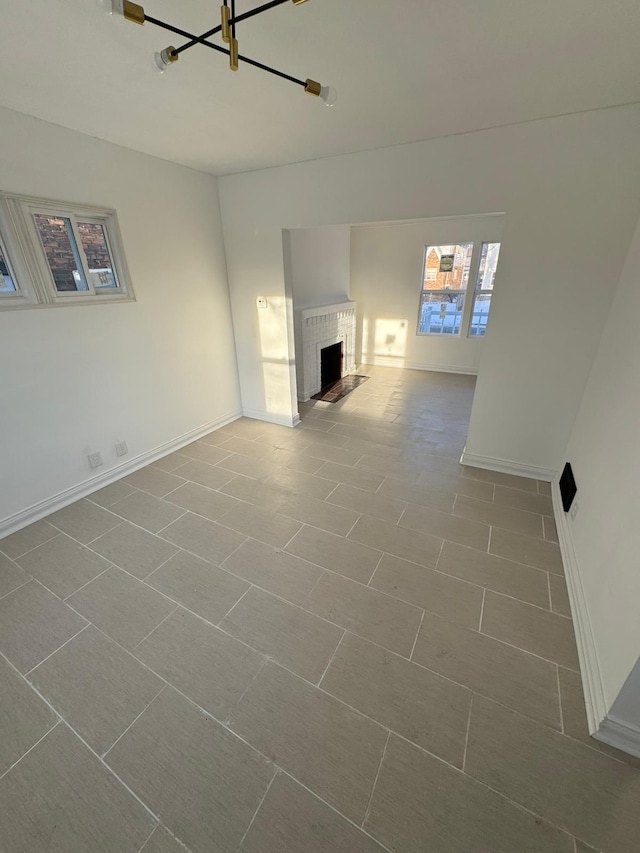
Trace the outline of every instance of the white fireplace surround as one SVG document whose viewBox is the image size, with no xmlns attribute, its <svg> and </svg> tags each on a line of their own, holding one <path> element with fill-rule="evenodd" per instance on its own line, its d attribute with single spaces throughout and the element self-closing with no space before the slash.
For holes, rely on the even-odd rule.
<svg viewBox="0 0 640 853">
<path fill-rule="evenodd" d="M 301 309 L 294 312 L 294 324 L 296 348 L 296 369 L 299 401 L 306 401 L 321 390 L 320 353 L 323 348 L 338 343 L 343 342 L 343 376 L 355 372 L 356 316 L 356 302 L 346 302 L 317 307 Z"/>
</svg>

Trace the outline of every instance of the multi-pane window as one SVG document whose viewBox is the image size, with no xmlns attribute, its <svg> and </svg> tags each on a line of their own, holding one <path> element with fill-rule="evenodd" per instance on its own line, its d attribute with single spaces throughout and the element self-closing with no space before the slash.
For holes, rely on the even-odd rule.
<svg viewBox="0 0 640 853">
<path fill-rule="evenodd" d="M 20 246 L 20 273 L 17 280 L 9 266 L 5 252 L 0 244 L 0 297 L 5 289 L 15 296 L 22 288 L 23 279 L 25 295 L 28 290 L 32 297 L 26 301 L 12 300 L 11 307 L 27 304 L 58 304 L 133 299 L 133 294 L 129 284 L 114 211 L 0 194 L 0 225 L 11 233 L 13 245 Z M 7 303 L 0 300 L 0 307 Z"/>
<path fill-rule="evenodd" d="M 483 242 L 481 246 L 479 267 L 476 279 L 473 308 L 469 331 L 469 336 L 475 337 L 484 335 L 489 314 L 492 294 L 500 250 L 500 242 Z"/>
<path fill-rule="evenodd" d="M 418 329 L 418 334 L 432 334 L 459 335 L 461 330 L 466 291 L 468 283 L 473 250 L 473 242 L 447 245 L 433 245 L 425 248 Z"/>
</svg>

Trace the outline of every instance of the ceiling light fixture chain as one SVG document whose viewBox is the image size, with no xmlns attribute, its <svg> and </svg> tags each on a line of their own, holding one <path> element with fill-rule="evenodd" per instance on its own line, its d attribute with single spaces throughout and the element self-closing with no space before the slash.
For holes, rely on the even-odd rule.
<svg viewBox="0 0 640 853">
<path fill-rule="evenodd" d="M 110 14 L 117 14 L 129 21 L 141 25 L 148 23 L 157 26 L 188 40 L 178 48 L 171 45 L 155 54 L 156 67 L 163 72 L 177 62 L 183 52 L 197 44 L 202 45 L 228 56 L 231 71 L 238 71 L 240 61 L 294 83 L 302 87 L 306 93 L 316 96 L 328 106 L 334 106 L 338 94 L 333 87 L 325 86 L 311 79 L 302 80 L 240 54 L 236 34 L 236 24 L 280 5 L 290 0 L 273 0 L 242 14 L 236 15 L 235 0 L 224 0 L 220 12 L 221 24 L 198 36 L 147 15 L 142 6 L 129 0 L 106 0 L 105 4 Z M 224 44 L 228 44 L 228 49 L 208 40 L 219 33 Z M 292 0 L 294 5 L 300 5 L 307 0 Z"/>
</svg>

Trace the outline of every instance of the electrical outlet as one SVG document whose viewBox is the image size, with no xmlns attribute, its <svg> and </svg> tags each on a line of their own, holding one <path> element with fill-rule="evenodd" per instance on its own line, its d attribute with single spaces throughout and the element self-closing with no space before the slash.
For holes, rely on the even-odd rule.
<svg viewBox="0 0 640 853">
<path fill-rule="evenodd" d="M 116 455 L 120 457 L 126 455 L 128 452 L 128 447 L 126 441 L 122 440 L 115 440 L 115 449 Z"/>
<path fill-rule="evenodd" d="M 94 452 L 88 454 L 88 459 L 90 466 L 94 469 L 103 465 L 103 460 L 100 452 Z"/>
<path fill-rule="evenodd" d="M 575 520 L 579 510 L 579 506 L 578 502 L 574 500 L 570 512 L 570 516 L 572 520 Z"/>
</svg>

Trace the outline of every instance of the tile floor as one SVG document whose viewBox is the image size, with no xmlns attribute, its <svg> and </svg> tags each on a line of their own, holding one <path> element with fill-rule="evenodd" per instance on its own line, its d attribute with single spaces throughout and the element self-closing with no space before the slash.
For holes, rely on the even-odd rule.
<svg viewBox="0 0 640 853">
<path fill-rule="evenodd" d="M 302 407 L 303 425 L 291 430 L 243 418 L 0 542 L 0 848 L 5 853 L 176 853 L 185 849 L 207 853 L 451 853 L 569 853 L 638 851 L 640 834 L 640 762 L 599 744 L 587 735 L 580 675 L 548 484 L 459 466 L 475 382 L 469 377 L 374 368 L 370 381 L 336 404 L 313 402 Z"/>
</svg>

